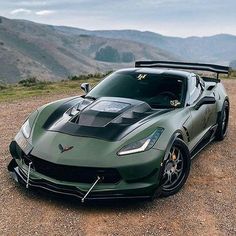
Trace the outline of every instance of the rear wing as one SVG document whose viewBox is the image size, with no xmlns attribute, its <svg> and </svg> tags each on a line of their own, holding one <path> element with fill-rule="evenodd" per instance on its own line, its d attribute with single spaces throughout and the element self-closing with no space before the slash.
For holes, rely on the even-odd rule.
<svg viewBox="0 0 236 236">
<path fill-rule="evenodd" d="M 212 64 L 194 63 L 183 62 L 163 61 L 136 61 L 135 63 L 135 67 L 139 67 L 156 68 L 166 68 L 179 69 L 196 70 L 209 72 L 213 72 L 217 74 L 217 79 L 219 79 L 219 74 L 229 74 L 231 70 L 231 67 L 224 66 Z"/>
</svg>

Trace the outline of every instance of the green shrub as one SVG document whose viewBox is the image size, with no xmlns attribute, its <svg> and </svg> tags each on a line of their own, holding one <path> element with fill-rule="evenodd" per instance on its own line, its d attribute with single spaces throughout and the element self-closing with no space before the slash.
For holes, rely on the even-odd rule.
<svg viewBox="0 0 236 236">
<path fill-rule="evenodd" d="M 103 78 L 107 75 L 111 73 L 111 71 L 108 72 L 103 74 L 104 73 L 99 73 L 99 72 L 92 74 L 92 73 L 85 75 L 72 75 L 68 76 L 68 79 L 74 81 L 74 80 L 78 80 L 82 81 L 87 80 L 93 78 L 99 79 Z"/>
<path fill-rule="evenodd" d="M 2 90 L 7 89 L 7 85 L 2 83 L 0 83 L 0 90 Z"/>
<path fill-rule="evenodd" d="M 29 77 L 29 78 L 22 80 L 21 80 L 17 83 L 25 87 L 34 87 L 34 89 L 43 89 L 47 86 L 46 85 L 53 83 L 50 81 L 41 81 L 39 80 L 35 77 Z"/>
<path fill-rule="evenodd" d="M 117 49 L 113 48 L 109 46 L 104 47 L 106 48 L 101 48 L 100 50 L 96 52 L 95 59 L 100 61 L 111 62 L 120 62 L 121 60 L 120 55 Z"/>
<path fill-rule="evenodd" d="M 6 82 L 3 81 L 5 80 L 0 80 L 0 90 L 3 90 L 8 88 L 8 84 L 7 86 Z"/>
<path fill-rule="evenodd" d="M 85 75 L 78 75 L 80 76 L 74 75 L 70 75 L 72 76 L 68 76 L 68 79 L 73 81 L 76 80 L 86 80 L 89 78 Z"/>
<path fill-rule="evenodd" d="M 21 79 L 18 83 L 23 86 L 28 87 L 30 87 L 35 85 L 40 82 L 39 81 L 36 77 L 29 77 L 29 78 L 22 80 Z"/>
</svg>

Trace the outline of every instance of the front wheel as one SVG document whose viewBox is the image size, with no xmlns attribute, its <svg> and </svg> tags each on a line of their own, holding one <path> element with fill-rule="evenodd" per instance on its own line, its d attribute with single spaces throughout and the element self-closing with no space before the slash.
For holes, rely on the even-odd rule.
<svg viewBox="0 0 236 236">
<path fill-rule="evenodd" d="M 168 154 L 168 158 L 164 161 L 163 170 L 161 190 L 161 196 L 166 197 L 167 197 L 176 193 L 182 188 L 186 181 L 188 177 L 190 169 L 191 161 L 190 154 L 188 149 L 186 145 L 182 140 L 177 138 L 174 142 Z"/>
</svg>

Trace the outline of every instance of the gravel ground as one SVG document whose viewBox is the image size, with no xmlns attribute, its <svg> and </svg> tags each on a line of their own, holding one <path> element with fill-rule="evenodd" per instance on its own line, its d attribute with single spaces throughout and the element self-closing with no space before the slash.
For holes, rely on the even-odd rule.
<svg viewBox="0 0 236 236">
<path fill-rule="evenodd" d="M 190 176 L 182 191 L 174 196 L 163 199 L 157 199 L 152 202 L 145 202 L 121 201 L 100 203 L 96 202 L 85 205 L 70 199 L 63 199 L 43 193 L 28 191 L 14 182 L 5 168 L 10 160 L 8 145 L 24 120 L 31 111 L 44 103 L 70 95 L 67 94 L 39 97 L 29 100 L 23 100 L 0 103 L 0 160 L 0 235 L 215 235 L 236 235 L 236 151 L 236 80 L 228 80 L 223 83 L 228 91 L 231 100 L 230 127 L 228 135 L 224 141 L 213 143 L 203 150 L 193 161 Z"/>
</svg>

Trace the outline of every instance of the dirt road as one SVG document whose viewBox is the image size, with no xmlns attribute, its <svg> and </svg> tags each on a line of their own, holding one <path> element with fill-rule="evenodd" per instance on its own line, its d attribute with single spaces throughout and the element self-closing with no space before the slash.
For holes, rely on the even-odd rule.
<svg viewBox="0 0 236 236">
<path fill-rule="evenodd" d="M 229 235 L 236 235 L 236 80 L 223 81 L 229 93 L 231 104 L 229 136 L 222 142 L 215 142 L 209 146 L 197 156 L 192 163 L 191 173 L 185 187 L 177 195 L 164 199 L 158 199 L 151 202 L 129 202 L 95 203 L 87 205 L 82 205 L 76 201 L 66 200 L 40 193 L 28 191 L 15 183 L 7 172 L 6 167 L 10 159 L 8 151 L 8 145 L 24 120 L 31 111 L 44 103 L 68 96 L 68 94 L 46 97 L 39 97 L 34 99 L 0 103 L 0 219 L 0 235 L 124 235 Z"/>
</svg>

